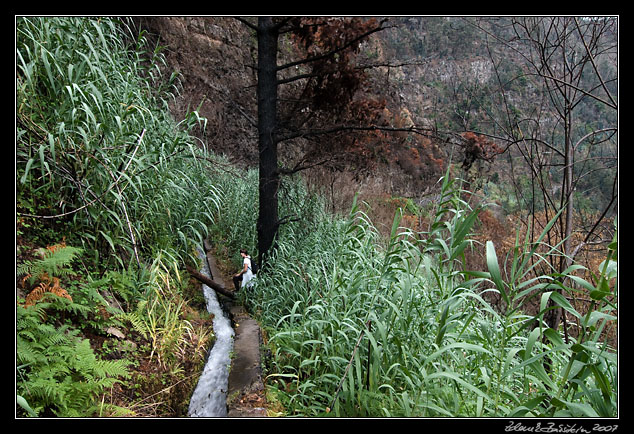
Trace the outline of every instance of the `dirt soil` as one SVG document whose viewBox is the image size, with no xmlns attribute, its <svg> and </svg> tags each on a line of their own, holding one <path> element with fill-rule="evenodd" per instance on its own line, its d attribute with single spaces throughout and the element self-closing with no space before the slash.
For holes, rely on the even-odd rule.
<svg viewBox="0 0 634 434">
<path fill-rule="evenodd" d="M 227 404 L 228 408 L 228 417 L 240 418 L 245 417 L 267 417 L 265 393 L 262 377 L 260 352 L 261 338 L 261 332 L 258 324 L 241 305 L 223 296 L 219 295 L 221 302 L 229 313 L 235 331 L 233 355 L 228 382 Z M 218 267 L 216 259 L 209 251 L 207 257 L 213 280 L 221 284 L 228 290 L 233 290 L 233 285 L 230 277 L 225 277 Z"/>
</svg>

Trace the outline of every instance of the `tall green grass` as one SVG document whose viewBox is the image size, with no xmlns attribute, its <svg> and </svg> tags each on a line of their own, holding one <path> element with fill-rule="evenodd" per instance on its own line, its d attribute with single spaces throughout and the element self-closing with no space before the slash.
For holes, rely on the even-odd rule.
<svg viewBox="0 0 634 434">
<path fill-rule="evenodd" d="M 73 340 L 53 341 L 33 331 L 51 329 L 56 335 L 78 335 L 83 327 L 131 326 L 150 341 L 150 357 L 172 375 L 182 374 L 182 359 L 208 340 L 208 331 L 196 329 L 183 318 L 183 282 L 178 271 L 185 262 L 197 261 L 195 249 L 208 234 L 222 200 L 222 192 L 209 176 L 207 160 L 213 156 L 190 136 L 191 129 L 204 121 L 194 110 L 178 123 L 172 118 L 167 104 L 178 90 L 177 75 L 163 76 L 165 61 L 159 50 L 151 48 L 145 36 L 124 19 L 68 17 L 17 17 L 16 22 L 16 186 L 17 236 L 41 247 L 59 242 L 64 237 L 67 244 L 81 248 L 81 272 L 76 273 L 78 281 L 61 283 L 90 319 L 72 325 L 69 320 L 61 328 L 37 306 L 18 309 L 18 332 L 34 340 L 33 346 L 19 340 L 16 360 L 29 362 L 19 365 L 18 392 L 32 414 L 93 416 L 95 408 L 104 409 L 93 401 L 116 380 L 108 378 L 85 392 L 81 391 L 83 379 L 73 373 Z M 50 369 L 32 361 L 44 360 L 51 351 L 64 354 L 55 367 L 68 387 L 56 394 L 51 392 Z M 120 309 L 107 306 L 99 291 L 109 291 L 120 303 Z M 89 361 L 96 358 L 86 340 L 80 355 Z M 93 314 L 103 308 L 113 314 L 108 321 Z M 41 315 L 39 329 L 21 319 L 34 318 Z M 204 361 L 204 347 L 193 351 Z M 47 389 L 35 389 L 33 384 L 44 384 Z M 24 262 L 18 251 L 18 264 Z"/>
<path fill-rule="evenodd" d="M 546 258 L 536 248 L 543 243 L 543 233 L 535 244 L 519 240 L 511 258 L 497 258 L 494 244 L 478 245 L 469 238 L 481 208 L 471 209 L 457 181 L 445 176 L 440 184 L 441 192 L 429 229 L 421 234 L 400 227 L 400 213 L 396 214 L 389 239 L 385 241 L 356 202 L 348 218 L 335 218 L 324 213 L 317 197 L 312 199 L 297 183 L 292 192 L 304 199 L 281 200 L 283 215 L 308 209 L 305 204 L 311 203 L 311 214 L 301 213 L 308 219 L 283 226 L 268 271 L 259 274 L 254 288 L 242 296 L 264 326 L 272 355 L 264 377 L 271 394 L 283 405 L 285 415 L 316 416 L 486 417 L 561 416 L 615 416 L 617 399 L 616 351 L 600 340 L 601 331 L 608 322 L 615 321 L 616 294 L 614 281 L 616 244 L 611 245 L 606 262 L 597 273 L 596 286 L 573 274 L 583 268 L 577 264 L 562 274 L 536 274 L 539 263 Z M 550 299 L 579 321 L 580 337 L 565 342 L 560 332 L 548 328 L 543 320 Z M 591 296 L 594 303 L 584 316 L 575 310 L 564 295 L 573 291 Z M 464 252 L 471 248 L 486 256 L 487 270 L 465 270 Z M 523 313 L 522 304 L 537 297 L 541 308 L 536 316 Z M 254 217 L 246 213 L 235 225 L 255 227 Z M 488 302 L 490 292 L 504 299 L 502 310 Z M 500 260 L 512 262 L 511 275 L 501 275 Z M 546 255 L 559 255 L 556 245 Z"/>
<path fill-rule="evenodd" d="M 151 49 L 143 33 L 137 34 L 126 21 L 104 18 L 55 17 L 35 18 L 19 17 L 17 21 L 17 114 L 16 161 L 19 217 L 40 216 L 30 221 L 36 224 L 53 221 L 72 226 L 75 235 L 71 241 L 95 256 L 95 263 L 119 262 L 113 265 L 123 268 L 131 261 L 141 262 L 161 250 L 170 249 L 174 256 L 184 260 L 192 249 L 192 244 L 207 236 L 207 230 L 219 205 L 220 192 L 208 179 L 201 157 L 205 157 L 204 148 L 195 143 L 188 133 L 198 122 L 205 122 L 194 111 L 178 124 L 169 115 L 168 103 L 178 89 L 176 75 L 166 80 L 160 72 L 165 60 L 160 52 Z"/>
</svg>

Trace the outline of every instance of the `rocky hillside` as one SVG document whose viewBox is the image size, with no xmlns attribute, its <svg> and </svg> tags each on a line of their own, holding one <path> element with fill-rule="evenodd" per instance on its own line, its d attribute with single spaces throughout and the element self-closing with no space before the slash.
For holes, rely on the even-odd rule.
<svg viewBox="0 0 634 434">
<path fill-rule="evenodd" d="M 256 103 L 255 88 L 255 70 L 251 67 L 257 54 L 253 38 L 245 26 L 233 18 L 225 17 L 142 17 L 136 19 L 138 27 L 148 31 L 150 37 L 163 49 L 167 62 L 166 68 L 180 74 L 180 88 L 170 108 L 178 120 L 188 111 L 197 108 L 207 120 L 206 129 L 197 133 L 216 153 L 229 155 L 237 162 L 252 164 L 258 160 L 252 155 L 253 144 L 257 142 L 257 131 L 255 127 Z"/>
<path fill-rule="evenodd" d="M 359 65 L 382 65 L 367 70 L 371 80 L 363 91 L 385 102 L 383 117 L 391 125 L 404 128 L 413 125 L 432 128 L 458 140 L 458 132 L 470 131 L 493 132 L 500 128 L 494 118 L 506 119 L 508 103 L 512 116 L 530 116 L 521 112 L 533 110 L 540 99 L 533 84 L 520 75 L 513 50 L 495 52 L 498 48 L 489 42 L 511 30 L 507 22 L 493 22 L 488 24 L 495 37 L 489 37 L 476 27 L 480 22 L 459 17 L 391 17 L 387 28 L 362 44 L 357 60 Z M 248 28 L 233 17 L 140 17 L 135 19 L 139 28 L 146 29 L 166 54 L 167 68 L 180 74 L 180 88 L 171 105 L 175 118 L 182 118 L 186 111 L 196 108 L 208 121 L 204 131 L 198 131 L 201 141 L 242 167 L 256 165 L 257 159 L 254 150 L 257 143 L 256 71 L 257 47 L 255 36 Z M 317 188 L 329 194 L 334 208 L 338 209 L 337 202 L 346 203 L 357 190 L 371 194 L 420 198 L 428 194 L 451 158 L 453 163 L 465 162 L 465 147 L 453 146 L 444 141 L 406 133 L 399 133 L 386 136 L 377 136 L 373 143 L 366 143 L 372 163 L 371 170 L 361 171 L 354 159 L 339 166 L 337 172 L 320 167 L 304 172 L 305 178 Z M 467 167 L 474 173 L 460 175 L 467 178 L 473 176 L 486 184 L 491 174 L 499 185 L 510 184 L 510 180 L 501 178 L 510 170 L 511 149 L 501 158 Z M 590 101 L 577 121 L 592 128 L 605 124 L 605 110 L 601 111 Z M 583 178 L 585 191 L 601 182 L 602 199 L 597 207 L 602 209 L 609 200 L 612 188 L 598 176 Z M 609 69 L 604 75 L 612 77 L 616 62 L 606 61 L 600 67 Z M 279 54 L 279 63 L 291 51 L 287 46 Z M 293 148 L 285 148 L 286 158 L 292 158 Z M 515 199 L 502 197 L 502 202 Z M 497 60 L 494 66 L 490 54 Z M 501 196 L 513 194 L 510 190 Z"/>
<path fill-rule="evenodd" d="M 255 36 L 242 24 L 232 17 L 143 17 L 136 19 L 137 25 L 148 32 L 163 49 L 168 63 L 166 67 L 179 73 L 181 87 L 171 107 L 176 118 L 181 118 L 188 109 L 199 107 L 199 111 L 208 121 L 205 131 L 199 131 L 200 137 L 217 153 L 225 154 L 239 165 L 249 166 L 257 163 L 253 150 L 257 143 L 256 117 L 255 70 L 257 51 Z M 353 172 L 334 175 L 318 168 L 305 175 L 316 183 L 332 188 L 337 179 L 345 185 L 355 181 L 355 189 L 376 190 L 404 196 L 413 196 L 435 181 L 442 168 L 446 153 L 430 139 L 403 134 L 395 137 L 389 158 L 378 158 L 371 177 L 359 176 L 352 163 L 348 169 Z M 424 112 L 420 108 L 432 108 L 433 101 L 425 100 L 426 95 L 413 75 L 399 68 L 383 67 L 372 70 L 369 90 L 377 96 L 386 100 L 385 116 L 395 125 L 406 127 L 415 124 L 424 124 Z M 386 30 L 386 35 L 363 44 L 362 54 L 368 63 L 383 63 L 394 55 L 393 48 L 386 47 L 395 36 Z M 352 188 L 347 196 L 355 193 Z"/>
</svg>

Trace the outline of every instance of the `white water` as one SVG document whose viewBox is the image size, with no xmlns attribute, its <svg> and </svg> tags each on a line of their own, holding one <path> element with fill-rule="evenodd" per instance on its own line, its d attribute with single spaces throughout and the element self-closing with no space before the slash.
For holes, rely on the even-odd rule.
<svg viewBox="0 0 634 434">
<path fill-rule="evenodd" d="M 227 416 L 226 398 L 228 385 L 228 379 L 230 364 L 230 354 L 233 348 L 234 332 L 230 322 L 218 301 L 217 295 L 214 290 L 203 284 L 203 289 L 207 304 L 207 310 L 214 315 L 213 326 L 216 340 L 209 354 L 205 367 L 190 401 L 188 415 L 194 417 L 223 417 Z M 199 251 L 204 263 L 201 273 L 208 277 L 210 276 L 206 259 L 203 252 Z"/>
</svg>

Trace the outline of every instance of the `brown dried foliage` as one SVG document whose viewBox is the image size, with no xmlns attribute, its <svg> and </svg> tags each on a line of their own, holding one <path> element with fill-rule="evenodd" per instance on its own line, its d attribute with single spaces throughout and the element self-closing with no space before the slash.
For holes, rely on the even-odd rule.
<svg viewBox="0 0 634 434">
<path fill-rule="evenodd" d="M 316 76 L 309 83 L 304 92 L 305 96 L 312 99 L 314 110 L 327 110 L 331 112 L 335 110 L 342 112 L 347 110 L 346 105 L 351 102 L 355 94 L 360 88 L 366 77 L 360 70 L 356 69 L 352 59 L 358 51 L 361 41 L 359 37 L 377 27 L 376 19 L 369 19 L 355 18 L 347 19 L 332 17 L 299 17 L 294 19 L 295 29 L 293 37 L 299 47 L 304 50 L 308 58 L 320 56 L 336 51 L 335 55 L 325 56 L 319 60 L 311 62 L 312 72 Z"/>
<path fill-rule="evenodd" d="M 44 297 L 48 293 L 52 293 L 60 297 L 66 298 L 72 302 L 72 298 L 66 290 L 60 286 L 60 279 L 56 277 L 51 277 L 46 273 L 42 273 L 35 277 L 40 282 L 37 286 L 30 291 L 26 298 L 24 306 L 29 307 L 34 305 Z M 67 246 L 64 239 L 61 243 L 50 246 L 45 247 L 49 252 L 53 253 Z M 20 280 L 23 288 L 28 289 L 27 280 L 33 278 L 32 274 L 28 274 Z"/>
<path fill-rule="evenodd" d="M 469 169 L 476 160 L 482 160 L 488 162 L 492 162 L 498 154 L 502 153 L 503 149 L 498 146 L 493 142 L 482 135 L 478 135 L 472 132 L 467 132 L 462 135 L 465 140 L 462 146 L 464 151 L 463 168 L 468 171 Z"/>
<path fill-rule="evenodd" d="M 65 289 L 60 286 L 60 279 L 56 277 L 51 277 L 44 273 L 40 277 L 41 281 L 39 285 L 37 286 L 26 296 L 25 307 L 29 307 L 34 305 L 44 297 L 48 293 L 52 293 L 60 297 L 64 297 L 72 302 L 72 298 Z M 31 277 L 29 274 L 25 279 Z"/>
</svg>

